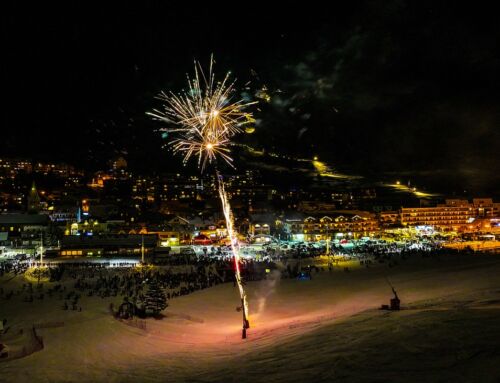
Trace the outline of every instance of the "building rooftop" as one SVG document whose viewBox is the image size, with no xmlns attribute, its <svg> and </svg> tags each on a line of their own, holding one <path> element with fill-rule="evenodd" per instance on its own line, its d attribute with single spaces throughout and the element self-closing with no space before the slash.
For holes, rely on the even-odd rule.
<svg viewBox="0 0 500 383">
<path fill-rule="evenodd" d="M 15 224 L 20 225 L 24 224 L 29 225 L 47 225 L 49 221 L 49 216 L 42 214 L 0 214 L 0 224 L 9 225 Z"/>
<path fill-rule="evenodd" d="M 137 247 L 141 246 L 142 238 L 144 238 L 144 247 L 152 247 L 156 246 L 157 240 L 157 235 L 126 235 L 104 236 L 94 235 L 96 236 L 87 236 L 83 235 L 81 236 L 64 236 L 61 242 L 61 247 L 66 248 L 77 248 L 82 247 L 89 248 L 112 247 L 114 246 L 119 247 Z"/>
</svg>

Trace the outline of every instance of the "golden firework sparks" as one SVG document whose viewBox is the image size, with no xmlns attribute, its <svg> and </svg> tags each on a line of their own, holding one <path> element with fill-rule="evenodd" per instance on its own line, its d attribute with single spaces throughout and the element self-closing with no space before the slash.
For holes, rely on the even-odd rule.
<svg viewBox="0 0 500 383">
<path fill-rule="evenodd" d="M 162 109 L 156 109 L 148 113 L 154 118 L 169 123 L 175 127 L 162 130 L 171 133 L 178 133 L 180 138 L 173 140 L 170 144 L 175 152 L 180 151 L 184 152 L 184 161 L 188 161 L 190 157 L 196 153 L 199 157 L 199 165 L 206 164 L 215 161 L 220 158 L 231 165 L 232 160 L 229 155 L 230 151 L 231 139 L 234 135 L 243 131 L 243 127 L 255 121 L 250 113 L 244 110 L 255 102 L 246 102 L 241 99 L 235 101 L 235 81 L 230 81 L 231 72 L 227 73 L 221 82 L 216 82 L 213 67 L 214 62 L 212 57 L 210 64 L 208 75 L 205 74 L 200 64 L 195 61 L 195 74 L 193 80 L 188 76 L 188 89 L 178 94 L 162 92 L 157 98 L 164 102 Z"/>
<path fill-rule="evenodd" d="M 203 71 L 200 64 L 195 61 L 195 75 L 193 79 L 188 77 L 188 90 L 179 94 L 163 92 L 157 97 L 164 102 L 163 108 L 159 110 L 154 110 L 148 114 L 154 118 L 175 126 L 163 130 L 167 132 L 178 133 L 178 137 L 169 143 L 175 153 L 182 153 L 184 163 L 194 156 L 198 156 L 198 165 L 202 172 L 207 165 L 220 159 L 233 167 L 229 147 L 232 143 L 231 139 L 234 135 L 243 131 L 243 125 L 255 123 L 252 113 L 245 112 L 245 108 L 257 102 L 246 102 L 242 99 L 234 101 L 235 81 L 230 81 L 230 71 L 221 82 L 216 82 L 213 70 L 214 61 L 212 57 L 207 77 Z M 233 218 L 229 201 L 222 178 L 217 171 L 218 189 L 235 263 L 235 276 L 241 299 L 241 307 L 243 315 L 243 328 L 242 337 L 246 339 L 246 330 L 249 326 L 248 317 L 248 303 L 240 272 L 240 257 L 236 231 L 233 225 Z"/>
<path fill-rule="evenodd" d="M 229 155 L 230 151 L 227 147 L 230 142 L 224 135 L 214 136 L 203 135 L 198 129 L 193 134 L 188 137 L 182 137 L 175 139 L 171 142 L 174 153 L 180 153 L 184 155 L 183 162 L 186 163 L 193 156 L 198 156 L 198 165 L 202 171 L 205 169 L 206 165 L 216 161 L 217 158 L 221 158 L 232 167 L 232 159 Z"/>
</svg>

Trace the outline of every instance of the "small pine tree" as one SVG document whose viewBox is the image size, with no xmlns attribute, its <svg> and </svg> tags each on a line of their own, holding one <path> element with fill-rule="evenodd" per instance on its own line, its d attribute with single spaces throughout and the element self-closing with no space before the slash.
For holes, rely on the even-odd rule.
<svg viewBox="0 0 500 383">
<path fill-rule="evenodd" d="M 151 279 L 148 283 L 148 289 L 144 295 L 144 305 L 146 312 L 150 312 L 154 315 L 158 314 L 168 306 L 167 300 L 166 296 L 164 292 L 157 282 Z"/>
</svg>

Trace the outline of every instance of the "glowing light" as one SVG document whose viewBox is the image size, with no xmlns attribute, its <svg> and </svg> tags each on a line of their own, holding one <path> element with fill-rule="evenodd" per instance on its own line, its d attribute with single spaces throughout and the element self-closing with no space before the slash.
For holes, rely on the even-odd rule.
<svg viewBox="0 0 500 383">
<path fill-rule="evenodd" d="M 24 274 L 24 277 L 29 281 L 33 283 L 48 282 L 50 279 L 50 271 L 48 267 L 40 265 L 36 265 L 36 266 L 29 267 Z"/>
<path fill-rule="evenodd" d="M 316 156 L 312 162 L 312 163 L 315 169 L 319 174 L 322 177 L 337 178 L 342 179 L 351 178 L 355 178 L 355 176 L 349 176 L 338 173 L 334 173 L 330 167 L 324 162 L 318 161 Z"/>
<path fill-rule="evenodd" d="M 214 61 L 212 57 L 210 64 L 208 75 L 204 73 L 199 63 L 195 61 L 195 75 L 193 79 L 188 78 L 188 90 L 180 94 L 162 92 L 158 98 L 164 101 L 163 109 L 147 113 L 154 118 L 174 126 L 174 128 L 163 129 L 164 132 L 178 133 L 179 137 L 172 140 L 170 144 L 174 153 L 183 153 L 185 163 L 193 156 L 198 156 L 198 165 L 203 172 L 207 164 L 221 160 L 233 167 L 229 147 L 232 143 L 231 138 L 236 134 L 242 132 L 244 126 L 255 122 L 251 113 L 245 112 L 245 108 L 257 102 L 232 101 L 235 92 L 234 81 L 230 83 L 228 72 L 222 82 L 216 82 L 213 72 Z M 243 330 L 242 337 L 246 339 L 246 330 L 249 326 L 248 321 L 248 302 L 241 277 L 239 248 L 236 229 L 234 229 L 232 212 L 222 177 L 216 170 L 219 194 L 226 223 L 227 231 L 235 264 L 235 276 L 241 299 L 241 307 L 243 314 Z"/>
<path fill-rule="evenodd" d="M 225 191 L 224 184 L 222 178 L 218 173 L 219 187 L 219 195 L 222 203 L 222 207 L 226 222 L 226 226 L 228 234 L 230 240 L 230 244 L 235 261 L 235 274 L 237 283 L 239 290 L 245 317 L 248 313 L 248 303 L 245 291 L 242 283 L 240 269 L 240 265 L 239 246 L 237 238 L 237 233 L 234 229 L 233 224 L 233 218 L 230 206 L 227 195 Z"/>
<path fill-rule="evenodd" d="M 154 118 L 174 126 L 161 131 L 168 133 L 178 133 L 179 137 L 169 143 L 174 152 L 183 152 L 185 163 L 194 155 L 198 155 L 198 163 L 203 170 L 207 164 L 213 162 L 219 158 L 232 166 L 232 160 L 229 155 L 232 136 L 243 131 L 244 126 L 255 122 L 251 114 L 244 110 L 257 102 L 245 102 L 241 99 L 234 101 L 235 87 L 235 82 L 230 80 L 230 72 L 227 73 L 222 81 L 216 82 L 213 70 L 214 62 L 213 57 L 210 62 L 209 70 L 206 75 L 199 63 L 195 62 L 194 78 L 188 77 L 188 89 L 179 94 L 162 92 L 157 98 L 164 102 L 162 109 L 156 109 L 148 114 Z"/>
<path fill-rule="evenodd" d="M 417 197 L 422 198 L 428 198 L 436 196 L 439 196 L 439 194 L 417 191 L 416 187 L 409 187 L 405 185 L 400 185 L 402 184 L 398 181 L 394 184 L 390 184 L 388 185 L 401 192 L 406 192 L 411 193 Z"/>
</svg>

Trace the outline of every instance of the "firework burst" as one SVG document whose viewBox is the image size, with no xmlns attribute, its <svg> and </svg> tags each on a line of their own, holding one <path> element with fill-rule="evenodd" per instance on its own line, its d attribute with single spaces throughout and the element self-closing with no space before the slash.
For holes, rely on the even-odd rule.
<svg viewBox="0 0 500 383">
<path fill-rule="evenodd" d="M 221 159 L 233 167 L 230 153 L 231 137 L 243 131 L 244 126 L 255 121 L 245 109 L 256 102 L 246 102 L 241 99 L 235 100 L 235 81 L 230 80 L 231 73 L 229 71 L 221 82 L 216 82 L 213 67 L 214 62 L 212 57 L 210 64 L 208 75 L 205 74 L 200 64 L 195 61 L 195 73 L 194 78 L 187 77 L 188 89 L 178 94 L 161 92 L 158 98 L 164 103 L 163 108 L 147 113 L 154 118 L 173 125 L 173 128 L 161 129 L 169 133 L 178 133 L 179 137 L 170 142 L 173 151 L 184 153 L 184 163 L 189 160 L 191 156 L 197 155 L 199 164 L 204 171 L 206 164 Z"/>
<path fill-rule="evenodd" d="M 183 162 L 185 163 L 193 156 L 198 156 L 198 165 L 202 171 L 205 169 L 206 165 L 216 161 L 217 158 L 221 158 L 227 163 L 232 166 L 232 160 L 228 146 L 230 142 L 226 135 L 221 134 L 213 135 L 204 135 L 200 130 L 195 130 L 195 131 L 174 140 L 171 143 L 174 152 L 183 155 Z"/>
<path fill-rule="evenodd" d="M 169 143 L 174 153 L 182 154 L 184 163 L 194 157 L 198 157 L 198 166 L 203 172 L 208 164 L 214 163 L 219 159 L 233 167 L 230 152 L 231 138 L 238 133 L 242 132 L 245 125 L 255 122 L 251 113 L 245 111 L 247 107 L 257 102 L 246 102 L 242 99 L 234 101 L 235 87 L 235 82 L 230 80 L 230 72 L 226 74 L 222 82 L 216 82 L 213 72 L 213 58 L 211 58 L 209 71 L 206 77 L 199 63 L 195 62 L 195 74 L 193 80 L 188 76 L 188 89 L 179 94 L 162 92 L 158 97 L 164 103 L 163 108 L 154 110 L 148 114 L 154 118 L 174 126 L 162 130 L 169 133 L 176 133 L 177 137 Z M 216 170 L 219 195 L 221 202 L 227 230 L 235 263 L 235 278 L 239 289 L 241 300 L 240 308 L 243 314 L 243 322 L 242 337 L 246 339 L 246 331 L 249 327 L 248 314 L 248 303 L 240 272 L 240 261 L 238 241 L 228 196 L 225 190 L 223 179 Z"/>
</svg>

